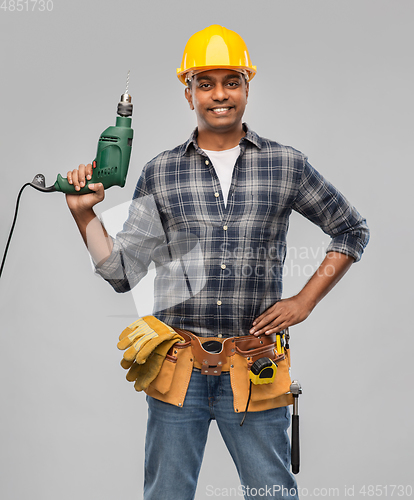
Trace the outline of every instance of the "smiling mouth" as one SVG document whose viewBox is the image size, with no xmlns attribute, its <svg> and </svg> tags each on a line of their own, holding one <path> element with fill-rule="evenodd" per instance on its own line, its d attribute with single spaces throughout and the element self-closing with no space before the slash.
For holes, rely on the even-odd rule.
<svg viewBox="0 0 414 500">
<path fill-rule="evenodd" d="M 218 107 L 216 108 L 211 108 L 210 110 L 214 113 L 219 114 L 223 114 L 231 110 L 233 108 L 231 107 Z"/>
</svg>

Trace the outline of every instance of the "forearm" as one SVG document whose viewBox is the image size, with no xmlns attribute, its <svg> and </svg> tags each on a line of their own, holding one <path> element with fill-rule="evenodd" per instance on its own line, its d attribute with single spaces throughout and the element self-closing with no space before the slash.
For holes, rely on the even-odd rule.
<svg viewBox="0 0 414 500">
<path fill-rule="evenodd" d="M 104 189 L 102 183 L 89 184 L 90 193 L 82 195 L 73 194 L 65 196 L 68 206 L 81 234 L 83 240 L 95 264 L 99 265 L 106 261 L 111 254 L 113 245 L 112 240 L 108 235 L 104 227 L 96 216 L 93 207 L 98 203 L 102 202 L 105 196 Z M 84 165 L 82 164 L 76 169 L 67 173 L 68 182 L 74 186 L 77 192 L 85 185 L 86 180 L 90 180 L 92 176 L 92 164 Z"/>
<path fill-rule="evenodd" d="M 71 210 L 72 215 L 77 225 L 83 240 L 95 264 L 99 265 L 106 261 L 112 252 L 113 245 L 112 240 L 109 236 L 105 228 L 96 215 L 92 208 L 91 209 L 79 211 Z"/>
<path fill-rule="evenodd" d="M 299 298 L 305 302 L 311 311 L 320 301 L 340 280 L 346 273 L 354 262 L 354 258 L 344 254 L 336 252 L 329 252 L 317 270 L 297 296 Z"/>
<path fill-rule="evenodd" d="M 354 261 L 354 258 L 338 252 L 329 252 L 315 273 L 299 293 L 292 297 L 278 301 L 258 317 L 253 323 L 250 333 L 255 335 L 268 334 L 279 332 L 289 327 L 304 321 L 309 315 L 318 303 L 335 285 L 346 273 Z"/>
</svg>

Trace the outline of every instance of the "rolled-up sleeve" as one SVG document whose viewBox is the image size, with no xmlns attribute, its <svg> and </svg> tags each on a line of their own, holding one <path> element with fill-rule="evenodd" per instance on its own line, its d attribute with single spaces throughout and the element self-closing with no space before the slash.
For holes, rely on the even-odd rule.
<svg viewBox="0 0 414 500">
<path fill-rule="evenodd" d="M 116 291 L 120 293 L 129 291 L 147 274 L 154 250 L 160 245 L 165 244 L 165 235 L 152 194 L 133 199 L 129 208 L 129 214 L 121 231 L 112 239 L 113 247 L 111 254 L 105 262 L 95 268 L 96 273 L 106 280 Z"/>
<path fill-rule="evenodd" d="M 305 160 L 305 162 L 298 191 L 293 205 L 293 209 L 321 228 L 327 234 L 332 238 L 326 252 L 334 251 L 348 255 L 359 261 L 369 240 L 369 230 L 366 221 L 339 191 Z"/>
</svg>

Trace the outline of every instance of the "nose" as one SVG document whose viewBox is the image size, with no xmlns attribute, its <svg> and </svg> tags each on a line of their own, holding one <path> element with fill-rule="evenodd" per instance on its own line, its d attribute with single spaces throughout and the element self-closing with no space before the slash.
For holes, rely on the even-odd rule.
<svg viewBox="0 0 414 500">
<path fill-rule="evenodd" d="M 214 87 L 213 93 L 212 96 L 213 100 L 220 101 L 225 101 L 228 97 L 227 91 L 225 86 L 220 83 L 217 83 Z"/>
</svg>

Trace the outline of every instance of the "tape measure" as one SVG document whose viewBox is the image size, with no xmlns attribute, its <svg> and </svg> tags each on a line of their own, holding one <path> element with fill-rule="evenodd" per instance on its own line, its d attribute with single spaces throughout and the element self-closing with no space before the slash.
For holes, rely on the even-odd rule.
<svg viewBox="0 0 414 500">
<path fill-rule="evenodd" d="M 277 368 L 277 364 L 268 357 L 262 357 L 254 362 L 250 369 L 249 376 L 252 383 L 256 385 L 267 384 L 272 383 L 275 379 Z"/>
<path fill-rule="evenodd" d="M 249 372 L 250 383 L 249 392 L 247 403 L 243 418 L 240 424 L 242 426 L 246 417 L 251 397 L 252 385 L 253 383 L 255 385 L 268 384 L 273 382 L 275 378 L 277 369 L 277 364 L 268 357 L 262 357 L 253 363 Z"/>
</svg>

